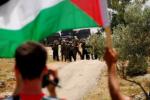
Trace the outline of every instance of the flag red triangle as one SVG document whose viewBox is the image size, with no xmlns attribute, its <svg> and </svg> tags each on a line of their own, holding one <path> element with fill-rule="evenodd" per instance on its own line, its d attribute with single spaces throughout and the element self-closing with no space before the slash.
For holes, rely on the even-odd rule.
<svg viewBox="0 0 150 100">
<path fill-rule="evenodd" d="M 86 13 L 91 17 L 92 17 L 94 21 L 97 21 L 95 22 L 99 25 L 103 25 L 102 16 L 100 10 L 101 12 L 101 7 L 98 5 L 100 4 L 99 0 L 71 0 L 73 3 Z"/>
</svg>

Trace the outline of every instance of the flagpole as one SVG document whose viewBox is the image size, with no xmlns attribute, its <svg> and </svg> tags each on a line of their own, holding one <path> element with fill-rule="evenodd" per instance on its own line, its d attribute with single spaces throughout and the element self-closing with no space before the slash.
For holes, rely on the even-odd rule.
<svg viewBox="0 0 150 100">
<path fill-rule="evenodd" d="M 106 26 L 108 27 L 105 27 L 105 35 L 106 33 L 105 42 L 105 47 L 110 48 L 112 48 L 112 32 L 110 26 Z"/>
</svg>

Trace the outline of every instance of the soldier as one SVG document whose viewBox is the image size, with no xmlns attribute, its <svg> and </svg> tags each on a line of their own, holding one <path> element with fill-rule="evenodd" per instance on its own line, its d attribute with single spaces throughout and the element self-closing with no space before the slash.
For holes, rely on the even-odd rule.
<svg viewBox="0 0 150 100">
<path fill-rule="evenodd" d="M 66 49 L 66 41 L 64 41 L 66 40 L 62 41 L 61 46 L 61 60 L 64 61 L 64 60 L 67 61 L 65 60 L 66 56 L 65 58 L 67 50 Z"/>
<path fill-rule="evenodd" d="M 98 49 L 96 47 L 94 50 L 94 58 L 97 59 L 98 59 Z"/>
<path fill-rule="evenodd" d="M 81 46 L 82 50 L 82 60 L 84 60 L 85 50 L 85 42 L 82 42 Z"/>
<path fill-rule="evenodd" d="M 74 54 L 73 52 L 74 56 L 75 61 L 76 60 L 77 54 L 78 53 L 80 57 L 80 59 L 82 59 L 82 55 L 79 49 L 79 45 L 78 41 L 75 41 L 73 45 L 74 47 Z"/>
<path fill-rule="evenodd" d="M 81 43 L 83 44 L 81 45 L 82 49 L 82 60 L 84 60 L 85 55 L 87 60 L 89 60 L 90 57 L 89 56 L 87 48 L 85 41 Z"/>
<path fill-rule="evenodd" d="M 59 44 L 57 40 L 55 40 L 52 47 L 53 53 L 53 60 L 55 61 L 59 61 L 58 49 L 59 47 L 58 48 Z"/>
<path fill-rule="evenodd" d="M 66 48 L 65 57 L 65 61 L 68 61 L 69 59 L 69 57 L 70 45 L 68 41 L 66 41 Z"/>
<path fill-rule="evenodd" d="M 76 42 L 73 42 L 72 47 L 72 56 L 74 60 L 75 61 L 76 61 L 77 51 L 78 48 L 76 44 L 74 43 Z"/>
<path fill-rule="evenodd" d="M 70 41 L 69 44 L 69 61 L 72 62 L 72 58 L 73 58 L 75 62 L 76 60 L 76 59 L 74 55 L 75 51 L 74 53 L 74 47 L 72 41 Z"/>
</svg>

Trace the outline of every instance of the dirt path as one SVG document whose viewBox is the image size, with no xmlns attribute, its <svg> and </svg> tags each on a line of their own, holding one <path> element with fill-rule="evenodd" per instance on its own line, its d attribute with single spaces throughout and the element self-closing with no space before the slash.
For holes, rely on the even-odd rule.
<svg viewBox="0 0 150 100">
<path fill-rule="evenodd" d="M 100 77 L 101 72 L 106 68 L 104 63 L 101 62 L 97 60 L 80 60 L 82 61 L 78 61 L 70 63 L 52 63 L 48 66 L 54 66 L 58 68 L 60 80 L 60 84 L 62 87 L 60 90 L 58 87 L 57 92 L 59 97 L 66 97 L 67 99 L 68 100 L 79 100 L 92 89 L 96 86 L 98 81 Z M 44 91 L 46 91 L 45 89 Z"/>
</svg>

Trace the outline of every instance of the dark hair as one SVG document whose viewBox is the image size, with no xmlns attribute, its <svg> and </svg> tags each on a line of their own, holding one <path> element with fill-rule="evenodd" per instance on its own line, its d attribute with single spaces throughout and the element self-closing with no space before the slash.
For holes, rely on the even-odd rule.
<svg viewBox="0 0 150 100">
<path fill-rule="evenodd" d="M 23 44 L 19 47 L 17 49 L 15 53 L 16 68 L 18 69 L 21 74 L 23 79 L 27 79 L 31 80 L 34 79 L 39 78 L 42 72 L 46 66 L 47 54 L 46 50 L 45 49 L 41 44 L 33 42 L 29 41 L 31 42 L 27 42 Z"/>
</svg>

